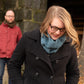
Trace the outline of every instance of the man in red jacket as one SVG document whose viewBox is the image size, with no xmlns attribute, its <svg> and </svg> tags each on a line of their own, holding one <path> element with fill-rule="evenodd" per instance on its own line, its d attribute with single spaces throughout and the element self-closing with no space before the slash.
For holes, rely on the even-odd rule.
<svg viewBox="0 0 84 84">
<path fill-rule="evenodd" d="M 20 28 L 16 26 L 15 18 L 15 14 L 13 10 L 8 10 L 7 12 L 6 10 L 5 18 L 4 22 L 0 25 L 0 84 L 2 84 L 2 82 L 4 71 L 5 64 L 8 64 L 8 62 L 10 59 L 16 46 L 18 42 L 22 36 L 22 34 Z M 11 84 L 10 81 L 9 79 L 9 84 Z"/>
</svg>

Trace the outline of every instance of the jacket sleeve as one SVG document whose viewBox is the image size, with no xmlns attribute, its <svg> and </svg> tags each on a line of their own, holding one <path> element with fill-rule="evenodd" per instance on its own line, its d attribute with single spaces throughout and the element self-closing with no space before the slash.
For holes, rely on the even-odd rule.
<svg viewBox="0 0 84 84">
<path fill-rule="evenodd" d="M 8 63 L 8 71 L 9 77 L 12 83 L 13 84 L 23 84 L 23 78 L 21 74 L 21 65 L 23 64 L 25 56 L 24 51 L 24 47 L 25 41 L 24 43 L 25 39 L 25 37 L 23 34 L 23 36 L 17 45 L 15 50 L 14 51 L 13 55 L 12 56 Z"/>
<path fill-rule="evenodd" d="M 78 84 L 79 78 L 79 74 L 78 61 L 76 51 L 73 47 L 71 50 L 71 57 L 69 63 L 67 64 L 66 75 L 66 84 Z"/>
</svg>

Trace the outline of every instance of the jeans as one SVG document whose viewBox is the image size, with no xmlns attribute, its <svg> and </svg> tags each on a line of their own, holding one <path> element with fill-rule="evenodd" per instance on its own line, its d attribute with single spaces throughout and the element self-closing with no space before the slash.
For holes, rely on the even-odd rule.
<svg viewBox="0 0 84 84">
<path fill-rule="evenodd" d="M 4 74 L 5 64 L 8 64 L 9 59 L 7 58 L 0 58 L 0 84 L 2 84 L 3 76 Z M 9 80 L 9 84 L 11 84 L 10 79 Z"/>
</svg>

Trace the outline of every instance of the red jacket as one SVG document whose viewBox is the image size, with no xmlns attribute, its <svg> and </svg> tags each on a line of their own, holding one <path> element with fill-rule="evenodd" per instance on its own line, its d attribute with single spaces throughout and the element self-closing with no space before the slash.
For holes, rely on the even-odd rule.
<svg viewBox="0 0 84 84">
<path fill-rule="evenodd" d="M 0 58 L 11 58 L 11 57 L 16 46 L 18 42 L 22 36 L 22 34 L 20 28 L 15 25 L 13 28 L 9 28 L 7 24 L 2 23 L 0 26 Z"/>
</svg>

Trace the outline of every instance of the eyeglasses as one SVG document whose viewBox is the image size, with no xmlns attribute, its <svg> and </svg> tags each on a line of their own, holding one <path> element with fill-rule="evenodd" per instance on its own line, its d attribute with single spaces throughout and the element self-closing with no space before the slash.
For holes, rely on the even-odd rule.
<svg viewBox="0 0 84 84">
<path fill-rule="evenodd" d="M 10 17 L 14 18 L 15 17 L 11 15 L 7 15 L 5 16 Z"/>
<path fill-rule="evenodd" d="M 59 28 L 55 26 L 52 26 L 50 23 L 49 26 L 50 26 L 52 31 L 56 32 L 56 31 L 60 30 L 60 32 L 64 32 L 65 30 L 65 28 Z"/>
</svg>

